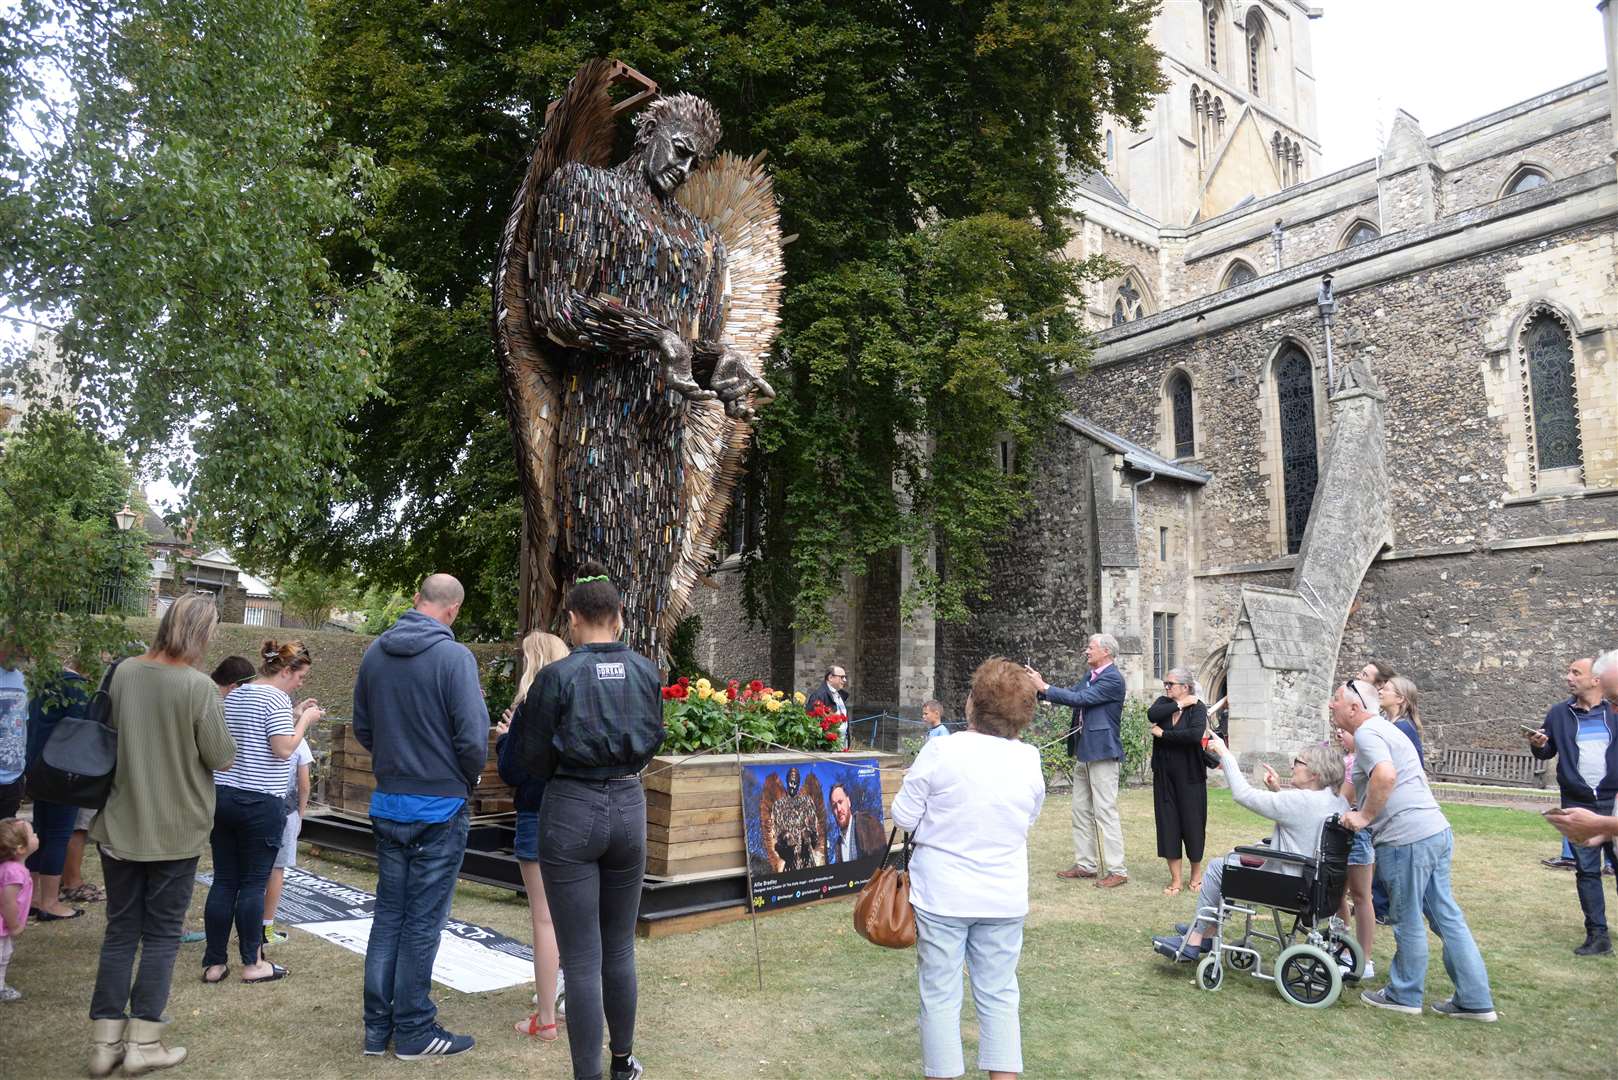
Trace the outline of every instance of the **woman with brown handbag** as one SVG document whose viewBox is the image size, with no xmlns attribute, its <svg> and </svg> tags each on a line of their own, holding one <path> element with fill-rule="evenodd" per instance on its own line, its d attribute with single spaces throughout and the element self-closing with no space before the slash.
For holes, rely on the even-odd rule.
<svg viewBox="0 0 1618 1080">
<path fill-rule="evenodd" d="M 961 1076 L 965 1070 L 960 1031 L 963 965 L 969 963 L 980 1034 L 978 1064 L 994 1080 L 1006 1080 L 1022 1072 L 1017 971 L 1028 904 L 1027 836 L 1042 807 L 1045 791 L 1038 750 L 1021 742 L 1018 734 L 1032 721 L 1036 702 L 1034 683 L 1020 665 L 994 657 L 977 668 L 966 704 L 967 729 L 947 739 L 928 740 L 892 805 L 893 822 L 917 836 L 910 867 L 910 896 L 916 924 L 923 1072 L 929 1080 Z"/>
</svg>

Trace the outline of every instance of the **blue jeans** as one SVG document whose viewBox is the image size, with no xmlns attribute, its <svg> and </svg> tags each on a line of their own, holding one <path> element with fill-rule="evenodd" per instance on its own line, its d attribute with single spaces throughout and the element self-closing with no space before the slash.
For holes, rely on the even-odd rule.
<svg viewBox="0 0 1618 1080">
<path fill-rule="evenodd" d="M 205 944 L 203 967 L 226 964 L 231 924 L 235 924 L 242 965 L 256 964 L 263 942 L 262 920 L 267 881 L 279 848 L 286 812 L 282 797 L 227 786 L 217 786 L 215 822 L 210 837 L 214 874 L 204 909 Z"/>
<path fill-rule="evenodd" d="M 1422 1005 L 1429 949 L 1423 917 L 1441 940 L 1443 965 L 1456 989 L 1455 1003 L 1463 1008 L 1481 1010 L 1493 1009 L 1485 964 L 1464 917 L 1451 895 L 1450 874 L 1453 846 L 1452 830 L 1447 830 L 1407 845 L 1382 845 L 1377 847 L 1378 872 L 1388 889 L 1396 947 L 1389 978 L 1388 995 L 1399 1004 L 1417 1006 Z"/>
<path fill-rule="evenodd" d="M 1573 849 L 1573 856 L 1576 862 L 1576 888 L 1587 931 L 1606 933 L 1608 929 L 1606 919 L 1602 880 L 1602 865 L 1603 855 L 1610 864 L 1615 852 L 1613 843 L 1609 842 L 1597 848 L 1580 845 Z"/>
<path fill-rule="evenodd" d="M 428 823 L 372 819 L 378 867 L 377 899 L 364 965 L 364 1023 L 368 1043 L 381 1045 L 392 1035 L 398 1044 L 421 1040 L 436 1022 L 436 1008 L 430 999 L 431 973 L 451 905 L 469 831 L 469 812 L 464 810 L 446 822 Z"/>
<path fill-rule="evenodd" d="M 1017 973 L 1023 936 L 1023 918 L 976 919 L 933 915 L 916 908 L 918 977 L 920 998 L 919 1021 L 922 1049 L 922 1072 L 929 1077 L 956 1077 L 965 1073 L 960 1027 L 963 963 L 970 968 L 973 997 L 979 1024 L 978 1069 L 1022 1073 L 1019 1012 L 1020 996 Z"/>
</svg>

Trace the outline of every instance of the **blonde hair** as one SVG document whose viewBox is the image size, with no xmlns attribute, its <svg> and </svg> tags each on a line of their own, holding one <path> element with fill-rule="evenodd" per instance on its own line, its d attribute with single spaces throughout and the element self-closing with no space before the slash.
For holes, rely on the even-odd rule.
<svg viewBox="0 0 1618 1080">
<path fill-rule="evenodd" d="M 513 709 L 519 708 L 527 695 L 539 671 L 546 665 L 566 657 L 570 653 L 565 643 L 556 635 L 534 630 L 524 637 L 521 645 L 524 667 L 512 704 Z"/>
<path fill-rule="evenodd" d="M 25 857 L 27 848 L 27 832 L 23 820 L 15 818 L 0 820 L 0 862 L 19 861 Z"/>
<path fill-rule="evenodd" d="M 1419 718 L 1418 705 L 1419 693 L 1415 684 L 1405 676 L 1395 675 L 1388 679 L 1387 685 L 1404 703 L 1404 710 L 1400 716 L 1389 717 L 1390 721 L 1404 717 L 1414 725 L 1418 734 L 1422 734 L 1422 726 Z"/>
<path fill-rule="evenodd" d="M 189 664 L 198 662 L 206 651 L 211 634 L 219 619 L 219 613 L 214 598 L 209 594 L 197 592 L 176 598 L 163 615 L 151 647 L 152 652 Z"/>
</svg>

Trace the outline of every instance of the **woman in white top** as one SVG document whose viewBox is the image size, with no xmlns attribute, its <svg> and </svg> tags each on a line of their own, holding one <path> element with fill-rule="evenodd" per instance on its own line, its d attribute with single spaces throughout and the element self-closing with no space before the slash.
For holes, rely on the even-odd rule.
<svg viewBox="0 0 1618 1080">
<path fill-rule="evenodd" d="M 1311 744 L 1297 754 L 1292 761 L 1291 788 L 1281 789 L 1274 772 L 1266 767 L 1266 791 L 1254 787 L 1243 774 L 1236 756 L 1217 734 L 1209 734 L 1208 748 L 1219 756 L 1234 802 L 1276 823 L 1271 845 L 1276 851 L 1314 856 L 1322 824 L 1334 813 L 1344 813 L 1350 808 L 1337 791 L 1344 779 L 1342 757 L 1335 747 L 1325 742 Z M 1211 948 L 1212 920 L 1195 917 L 1184 937 L 1172 935 L 1153 938 L 1155 950 L 1178 961 L 1197 960 Z M 1204 908 L 1218 909 L 1221 903 L 1223 870 L 1236 856 L 1232 853 L 1223 859 L 1213 860 L 1205 872 L 1197 903 L 1199 911 Z M 1301 867 L 1273 859 L 1263 868 L 1293 875 L 1301 874 Z"/>
<path fill-rule="evenodd" d="M 994 657 L 977 668 L 966 704 L 967 729 L 949 738 L 928 740 L 908 773 L 890 811 L 896 825 L 916 834 L 911 866 L 911 899 L 916 918 L 923 1071 L 928 1078 L 953 1078 L 965 1072 L 960 1029 L 963 964 L 969 962 L 980 1033 L 978 1067 L 1000 1080 L 1022 1073 L 1017 970 L 1028 903 L 1027 837 L 1046 795 L 1038 750 L 1021 742 L 1018 735 L 1032 720 L 1036 702 L 1035 684 L 1017 663 Z"/>
<path fill-rule="evenodd" d="M 224 700 L 224 720 L 237 745 L 236 757 L 229 769 L 215 772 L 216 796 L 214 826 L 210 837 L 214 876 L 204 908 L 205 939 L 203 982 L 221 983 L 228 974 L 227 952 L 232 922 L 236 925 L 244 983 L 270 982 L 285 977 L 287 970 L 262 958 L 265 888 L 280 845 L 286 817 L 285 797 L 291 781 L 293 755 L 311 725 L 321 717 L 321 709 L 312 698 L 298 704 L 295 717 L 291 695 L 301 687 L 313 660 L 303 643 L 264 641 L 258 678 L 237 687 Z"/>
</svg>

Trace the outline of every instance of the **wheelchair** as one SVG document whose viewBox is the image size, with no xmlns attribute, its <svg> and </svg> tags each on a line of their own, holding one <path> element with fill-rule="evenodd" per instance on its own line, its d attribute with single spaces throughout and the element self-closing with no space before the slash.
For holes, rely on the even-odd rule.
<svg viewBox="0 0 1618 1080">
<path fill-rule="evenodd" d="M 1228 864 L 1223 873 L 1221 906 L 1198 908 L 1197 919 L 1215 922 L 1211 949 L 1196 968 L 1196 983 L 1202 990 L 1217 991 L 1223 985 L 1226 969 L 1273 981 L 1284 1000 L 1305 1008 L 1327 1008 L 1338 999 L 1345 979 L 1358 981 L 1364 970 L 1366 957 L 1351 930 L 1335 917 L 1346 887 L 1348 854 L 1354 834 L 1333 815 L 1323 823 L 1314 857 L 1278 851 L 1262 846 L 1236 846 L 1236 855 L 1299 866 L 1303 872 L 1297 876 L 1246 865 Z M 1268 942 L 1279 949 L 1267 971 L 1258 943 Z M 1259 913 L 1269 908 L 1268 921 Z"/>
</svg>

